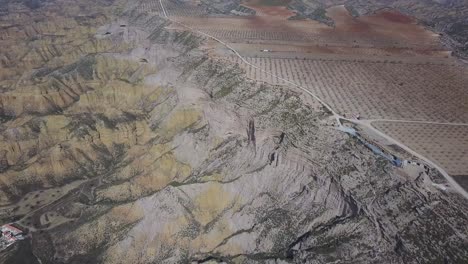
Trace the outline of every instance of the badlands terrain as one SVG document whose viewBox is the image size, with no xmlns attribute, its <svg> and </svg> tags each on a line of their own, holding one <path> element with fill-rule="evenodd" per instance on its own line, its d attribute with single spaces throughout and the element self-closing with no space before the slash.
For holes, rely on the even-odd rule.
<svg viewBox="0 0 468 264">
<path fill-rule="evenodd" d="M 465 63 L 467 1 L 377 1 L 187 0 L 0 0 L 0 224 L 11 223 L 25 232 L 26 238 L 0 251 L 0 263 L 385 263 L 468 263 L 468 69 Z"/>
</svg>

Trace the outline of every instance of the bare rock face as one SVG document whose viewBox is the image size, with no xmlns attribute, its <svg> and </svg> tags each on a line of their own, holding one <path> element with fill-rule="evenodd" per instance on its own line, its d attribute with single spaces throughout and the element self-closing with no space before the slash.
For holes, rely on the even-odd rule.
<svg viewBox="0 0 468 264">
<path fill-rule="evenodd" d="M 12 23 L 0 29 L 9 48 L 0 49 L 2 67 L 1 73 L 0 180 L 1 219 L 5 222 L 13 221 L 30 232 L 31 238 L 0 253 L 3 263 L 178 263 L 433 263 L 463 263 L 468 261 L 468 204 L 458 194 L 441 192 L 426 181 L 437 176 L 435 172 L 411 174 L 376 156 L 357 140 L 325 124 L 331 117 L 328 113 L 307 103 L 307 98 L 293 90 L 249 81 L 239 66 L 212 58 L 199 47 L 206 40 L 190 32 L 167 29 L 170 22 L 157 16 L 139 11 L 123 1 L 74 1 L 60 0 L 25 12 L 22 5 L 10 2 L 1 20 Z"/>
</svg>

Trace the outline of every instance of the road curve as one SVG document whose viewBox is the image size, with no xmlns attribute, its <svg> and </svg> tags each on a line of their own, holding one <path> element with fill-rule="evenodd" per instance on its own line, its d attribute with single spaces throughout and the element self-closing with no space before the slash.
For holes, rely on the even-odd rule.
<svg viewBox="0 0 468 264">
<path fill-rule="evenodd" d="M 425 162 L 430 166 L 438 170 L 456 191 L 460 193 L 464 197 L 468 200 L 468 193 L 442 168 L 434 162 L 424 156 L 413 150 L 409 147 L 379 130 L 372 126 L 371 122 L 367 122 L 370 120 L 342 119 L 348 121 L 360 126 L 365 127 L 371 130 L 376 133 L 383 138 L 400 147 L 409 153 L 413 155 L 421 160 Z"/>
<path fill-rule="evenodd" d="M 338 126 L 341 126 L 341 120 L 345 120 L 354 124 L 365 127 L 369 129 L 390 142 L 400 147 L 409 153 L 422 160 L 432 167 L 438 170 L 455 190 L 466 199 L 468 199 L 468 192 L 463 189 L 446 171 L 434 162 L 413 150 L 404 144 L 386 134 L 372 126 L 371 123 L 375 121 L 400 122 L 399 120 L 383 119 L 364 120 L 348 119 L 340 115 L 329 105 L 326 102 L 306 88 L 291 81 L 278 76 L 270 72 L 260 68 L 248 62 L 239 52 L 223 41 L 215 37 L 177 21 L 174 19 L 169 17 L 161 0 L 159 0 L 164 17 L 174 23 L 214 40 L 230 50 L 244 63 L 268 75 L 279 79 L 302 90 L 313 97 L 332 113 L 337 122 Z M 437 124 L 436 122 L 426 122 L 424 123 Z M 412 121 L 407 120 L 403 122 L 411 123 Z M 437 123 L 439 124 L 452 124 L 454 123 Z M 423 121 L 413 121 L 416 122 L 425 122 Z M 468 124 L 461 124 L 464 125 L 468 125 Z"/>
</svg>

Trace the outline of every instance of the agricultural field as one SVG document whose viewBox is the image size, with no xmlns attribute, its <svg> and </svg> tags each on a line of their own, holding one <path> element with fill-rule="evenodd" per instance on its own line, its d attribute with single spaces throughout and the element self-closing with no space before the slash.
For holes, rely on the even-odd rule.
<svg viewBox="0 0 468 264">
<path fill-rule="evenodd" d="M 231 42 L 244 42 L 255 41 L 259 42 L 280 41 L 289 41 L 288 45 L 293 44 L 315 44 L 335 46 L 347 46 L 357 48 L 372 48 L 415 49 L 425 51 L 437 50 L 442 49 L 438 40 L 439 35 L 428 31 L 423 27 L 411 21 L 401 20 L 396 20 L 387 13 L 363 17 L 356 19 L 342 13 L 344 8 L 339 8 L 339 12 L 332 8 L 329 15 L 337 20 L 336 26 L 332 27 L 313 20 L 291 20 L 295 13 L 283 6 L 270 6 L 266 7 L 252 6 L 247 6 L 257 12 L 255 16 L 205 16 L 183 15 L 188 5 L 179 5 L 178 8 L 167 9 L 169 15 L 178 21 L 216 37 Z M 340 20 L 340 16 L 346 18 Z"/>
<path fill-rule="evenodd" d="M 168 15 L 171 16 L 188 16 L 199 17 L 207 14 L 207 12 L 201 5 L 200 1 L 189 1 L 182 5 L 180 3 L 172 2 L 174 1 L 163 0 L 164 2 L 165 9 Z M 160 2 L 156 0 L 155 0 L 153 1 Z"/>
<path fill-rule="evenodd" d="M 439 40 L 439 34 L 429 31 L 412 18 L 394 11 L 380 9 L 374 13 L 357 13 L 342 6 L 322 5 L 314 15 L 291 5 L 301 2 L 313 5 L 316 0 L 0 0 L 0 220 L 22 231 L 21 238 L 0 227 L 0 263 L 100 263 L 105 264 L 194 263 L 468 263 L 468 195 L 446 172 L 468 190 L 468 71 Z"/>
<path fill-rule="evenodd" d="M 222 14 L 189 15 L 186 11 L 191 4 L 174 4 L 166 0 L 169 16 L 173 19 L 227 43 L 241 55 L 243 60 L 221 45 L 212 47 L 214 56 L 235 63 L 244 70 L 247 78 L 272 85 L 289 86 L 293 83 L 307 89 L 321 98 L 340 114 L 347 117 L 359 115 L 362 119 L 383 119 L 462 123 L 468 122 L 468 69 L 452 57 L 451 51 L 443 46 L 439 34 L 430 31 L 412 18 L 392 10 L 385 10 L 356 18 L 343 6 L 335 6 L 327 9 L 322 15 L 334 24 L 323 23 L 322 19 L 296 19 L 297 13 L 286 6 L 290 1 L 242 0 L 241 5 L 255 11 L 254 15 L 241 16 Z M 466 143 L 467 129 L 451 126 L 431 126 L 418 124 L 380 123 L 376 127 L 391 135 L 438 162 L 453 175 L 467 175 L 466 166 L 468 162 L 462 148 L 468 149 Z M 434 149 L 442 144 L 442 149 Z"/>
<path fill-rule="evenodd" d="M 207 14 L 207 12 L 201 5 L 200 1 L 187 1 L 182 4 L 174 1 L 166 0 L 162 0 L 166 11 L 168 15 L 173 16 L 189 16 L 199 17 Z M 135 3 L 136 9 L 140 12 L 145 13 L 149 13 L 161 15 L 164 14 L 159 0 L 145 1 L 147 0 L 142 0 Z"/>
<path fill-rule="evenodd" d="M 158 0 L 154 0 L 152 1 L 138 1 L 138 3 L 136 5 L 136 10 L 138 10 L 140 12 L 147 12 L 156 14 L 161 15 L 163 12 L 160 4 Z"/>
<path fill-rule="evenodd" d="M 373 122 L 372 125 L 385 133 L 398 140 L 417 152 L 429 158 L 437 163 L 442 167 L 458 181 L 464 184 L 464 188 L 468 188 L 467 182 L 468 174 L 468 126 L 445 125 L 414 123 L 388 122 Z"/>
<path fill-rule="evenodd" d="M 350 115 L 358 113 L 365 119 L 380 119 L 384 118 L 393 119 L 418 120 L 446 122 L 468 122 L 468 96 L 466 84 L 468 80 L 468 73 L 464 67 L 435 64 L 417 64 L 390 62 L 383 62 L 326 60 L 257 58 L 246 58 L 246 60 L 257 68 L 252 67 L 241 62 L 238 57 L 230 58 L 244 68 L 249 78 L 273 84 L 285 85 L 283 81 L 264 72 L 269 71 L 276 76 L 289 80 L 309 90 L 325 100 L 340 113 L 350 116 Z"/>
<path fill-rule="evenodd" d="M 384 61 L 400 61 L 408 63 L 427 63 L 425 62 L 453 64 L 453 60 L 450 57 L 450 52 L 438 49 L 430 50 L 426 50 L 403 48 L 377 48 L 371 47 L 361 48 L 353 47 L 346 45 L 333 45 L 329 43 L 325 44 L 289 44 L 283 41 L 247 41 L 250 43 L 238 43 L 234 42 L 229 45 L 237 50 L 243 57 L 260 57 L 283 58 L 326 58 L 331 59 L 346 60 L 350 58 L 357 60 Z M 268 54 L 261 51 L 265 49 L 269 50 Z"/>
</svg>

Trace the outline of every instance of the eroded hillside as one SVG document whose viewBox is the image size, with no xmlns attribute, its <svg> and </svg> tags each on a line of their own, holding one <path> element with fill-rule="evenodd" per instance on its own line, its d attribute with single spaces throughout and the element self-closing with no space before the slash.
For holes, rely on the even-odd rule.
<svg viewBox="0 0 468 264">
<path fill-rule="evenodd" d="M 175 30 L 169 20 L 141 10 L 136 4 L 123 1 L 79 1 L 57 0 L 43 2 L 36 8 L 10 1 L 1 14 L 1 57 L 0 195 L 2 223 L 13 222 L 30 232 L 30 237 L 0 253 L 0 261 L 7 263 L 325 263 L 340 261 L 348 263 L 432 263 L 445 262 L 462 263 L 468 260 L 467 239 L 467 203 L 457 194 L 436 189 L 432 183 L 444 183 L 434 169 L 427 173 L 419 167 L 402 169 L 375 155 L 357 139 L 335 129 L 332 115 L 310 97 L 290 88 L 259 83 L 248 79 L 239 65 L 211 57 L 204 46 L 208 39 L 191 31 Z"/>
</svg>

